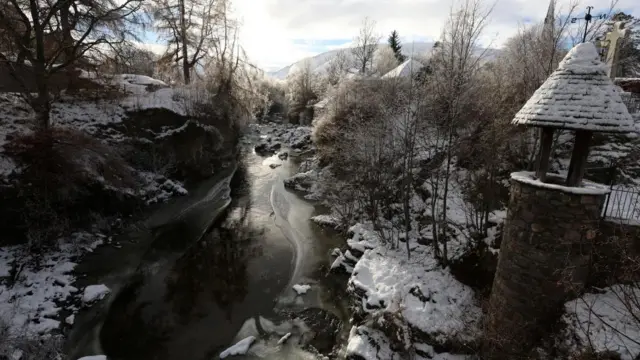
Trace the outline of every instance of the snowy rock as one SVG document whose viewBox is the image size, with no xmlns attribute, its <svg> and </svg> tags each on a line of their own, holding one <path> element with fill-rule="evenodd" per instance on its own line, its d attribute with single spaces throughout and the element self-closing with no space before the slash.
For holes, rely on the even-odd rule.
<svg viewBox="0 0 640 360">
<path fill-rule="evenodd" d="M 270 164 L 269 166 L 271 169 L 275 169 L 281 166 L 283 164 L 279 164 L 273 163 L 274 164 Z"/>
<path fill-rule="evenodd" d="M 318 225 L 324 227 L 336 230 L 340 228 L 341 227 L 341 223 L 339 219 L 333 216 L 329 215 L 319 215 L 311 217 L 311 221 L 312 221 Z"/>
<path fill-rule="evenodd" d="M 90 303 L 99 300 L 103 299 L 103 298 L 112 291 L 108 287 L 103 284 L 98 285 L 91 285 L 86 287 L 83 292 L 82 301 L 85 303 Z"/>
<path fill-rule="evenodd" d="M 292 333 L 290 332 L 280 338 L 277 343 L 279 345 L 281 345 L 287 342 L 287 340 L 291 337 Z"/>
<path fill-rule="evenodd" d="M 312 127 L 289 125 L 263 124 L 251 124 L 251 129 L 259 134 L 261 138 L 255 149 L 256 152 L 263 155 L 274 153 L 284 147 L 300 151 L 308 149 L 312 147 L 311 136 Z"/>
<path fill-rule="evenodd" d="M 219 358 L 222 359 L 229 357 L 229 356 L 242 355 L 246 354 L 252 344 L 256 339 L 254 336 L 250 336 L 242 340 L 241 340 L 232 346 L 220 353 Z"/>
<path fill-rule="evenodd" d="M 348 274 L 352 273 L 354 268 L 353 267 L 354 264 L 348 262 L 344 255 L 340 252 L 338 255 L 331 265 L 330 270 L 331 272 L 338 273 L 342 271 Z"/>
<path fill-rule="evenodd" d="M 301 342 L 305 345 L 310 346 L 322 354 L 330 354 L 336 344 L 337 336 L 341 328 L 342 324 L 339 318 L 330 312 L 319 308 L 308 308 L 297 314 L 297 318 L 294 320 L 302 330 Z"/>
<path fill-rule="evenodd" d="M 389 339 L 381 332 L 366 326 L 353 326 L 349 335 L 346 351 L 346 358 L 349 360 L 400 360 L 401 358 L 399 354 L 391 350 Z"/>
<path fill-rule="evenodd" d="M 298 295 L 302 295 L 307 293 L 310 290 L 311 286 L 307 284 L 294 284 L 292 288 Z"/>
<path fill-rule="evenodd" d="M 279 142 L 275 142 L 263 141 L 255 146 L 254 148 L 257 154 L 264 155 L 272 154 L 278 151 L 282 146 Z"/>
<path fill-rule="evenodd" d="M 285 187 L 299 191 L 310 192 L 317 181 L 317 172 L 314 170 L 309 170 L 311 171 L 295 174 L 295 175 L 284 180 Z"/>
<path fill-rule="evenodd" d="M 68 325 L 73 325 L 75 320 L 75 315 L 73 314 L 65 318 L 65 323 L 70 324 Z"/>
<path fill-rule="evenodd" d="M 431 345 L 441 345 L 453 340 L 464 342 L 476 340 L 480 333 L 479 326 L 481 311 L 472 290 L 455 279 L 447 269 L 441 269 L 435 260 L 427 253 L 423 255 L 412 254 L 412 261 L 408 261 L 406 253 L 403 249 L 388 249 L 382 245 L 371 249 L 364 247 L 364 253 L 358 261 L 348 282 L 348 290 L 357 305 L 362 316 L 387 313 L 391 315 L 398 314 L 413 329 L 412 334 L 416 337 L 415 341 L 429 341 Z M 370 247 L 374 241 L 373 234 L 366 231 L 364 227 L 359 227 L 351 242 L 362 244 L 365 240 Z"/>
</svg>

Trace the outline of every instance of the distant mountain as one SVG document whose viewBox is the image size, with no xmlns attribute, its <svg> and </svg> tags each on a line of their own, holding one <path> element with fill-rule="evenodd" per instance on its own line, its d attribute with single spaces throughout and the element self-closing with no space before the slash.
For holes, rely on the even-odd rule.
<svg viewBox="0 0 640 360">
<path fill-rule="evenodd" d="M 348 56 L 352 56 L 349 48 L 338 49 L 325 52 L 312 57 L 302 59 L 277 71 L 267 73 L 269 76 L 283 80 L 297 68 L 301 66 L 305 61 L 310 60 L 311 64 L 311 69 L 315 72 L 320 73 L 324 72 L 331 60 L 341 51 L 347 51 Z M 417 42 L 413 43 L 407 43 L 403 44 L 402 52 L 407 56 L 422 54 L 425 54 L 431 50 L 433 46 L 434 42 Z M 380 44 L 379 47 L 386 46 L 386 44 Z"/>
</svg>

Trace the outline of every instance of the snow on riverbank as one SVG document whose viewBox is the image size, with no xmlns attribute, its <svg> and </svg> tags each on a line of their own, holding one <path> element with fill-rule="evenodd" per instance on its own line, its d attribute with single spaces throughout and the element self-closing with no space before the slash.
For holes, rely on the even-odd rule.
<svg viewBox="0 0 640 360">
<path fill-rule="evenodd" d="M 332 271 L 341 269 L 349 275 L 347 287 L 356 320 L 353 326 L 346 349 L 348 358 L 361 359 L 401 359 L 407 354 L 415 354 L 417 358 L 464 359 L 467 355 L 436 353 L 433 348 L 467 351 L 476 346 L 481 334 L 480 323 L 482 315 L 479 302 L 472 289 L 455 279 L 448 268 L 443 268 L 434 257 L 432 247 L 424 244 L 429 242 L 432 230 L 428 221 L 422 220 L 430 216 L 428 200 L 415 193 L 410 201 L 411 229 L 406 240 L 404 232 L 393 227 L 405 221 L 395 214 L 391 221 L 380 217 L 378 224 L 384 231 L 386 242 L 369 222 L 355 223 L 349 230 L 350 235 L 346 249 L 334 249 Z M 468 204 L 465 203 L 462 188 L 453 177 L 450 185 L 446 212 L 450 226 L 447 233 L 451 235 L 448 245 L 449 260 L 459 259 L 469 248 L 470 231 L 468 227 Z M 330 168 L 320 168 L 314 159 L 310 159 L 300 168 L 301 172 L 285 180 L 285 187 L 306 193 L 305 198 L 320 201 L 331 208 L 324 185 L 337 181 L 332 177 Z M 340 218 L 337 213 L 314 216 L 311 221 L 323 226 L 337 228 Z M 491 220 L 500 223 L 505 217 L 505 211 L 498 211 L 490 215 Z M 401 204 L 391 204 L 392 209 L 401 209 Z M 493 228 L 489 232 L 494 236 L 497 230 Z M 407 252 L 407 240 L 410 250 L 410 258 Z M 443 207 L 443 201 L 438 199 L 439 206 Z"/>
<path fill-rule="evenodd" d="M 82 297 L 84 293 L 72 285 L 75 280 L 72 272 L 76 265 L 77 259 L 83 254 L 94 249 L 101 244 L 103 237 L 98 234 L 92 234 L 84 232 L 74 234 L 68 239 L 58 241 L 57 250 L 44 255 L 40 261 L 40 266 L 36 269 L 35 260 L 32 256 L 27 255 L 24 246 L 17 246 L 0 248 L 0 321 L 8 325 L 8 330 L 14 334 L 23 334 L 27 336 L 36 336 L 45 334 L 60 327 L 61 320 L 59 316 L 65 302 L 75 297 Z M 77 311 L 76 307 L 72 305 L 66 310 Z M 15 262 L 28 265 L 17 266 Z"/>
<path fill-rule="evenodd" d="M 355 239 L 349 244 L 354 248 L 366 249 L 356 264 L 348 283 L 348 291 L 361 299 L 362 312 L 372 314 L 382 313 L 400 314 L 409 327 L 425 335 L 433 341 L 440 344 L 450 341 L 465 343 L 475 340 L 479 334 L 479 323 L 481 312 L 472 289 L 456 280 L 447 269 L 442 269 L 433 258 L 429 249 L 416 243 L 410 244 L 413 249 L 411 259 L 408 259 L 405 247 L 394 249 L 382 245 L 376 234 L 368 227 L 360 224 L 351 228 Z M 380 245 L 368 250 L 376 242 Z"/>
<path fill-rule="evenodd" d="M 255 148 L 256 152 L 265 154 L 269 153 L 273 153 L 285 147 L 291 149 L 295 152 L 300 152 L 313 149 L 313 145 L 311 141 L 311 127 L 290 125 L 291 124 L 251 124 L 249 128 L 252 134 L 256 139 Z"/>
<path fill-rule="evenodd" d="M 303 295 L 307 293 L 311 288 L 311 286 L 307 284 L 295 284 L 294 286 L 293 284 L 293 289 L 297 294 L 298 295 Z"/>
<path fill-rule="evenodd" d="M 102 284 L 98 285 L 91 285 L 86 287 L 83 292 L 82 301 L 85 303 L 90 303 L 102 299 L 112 291 L 109 288 Z"/>
<path fill-rule="evenodd" d="M 616 285 L 603 289 L 603 293 L 590 293 L 566 303 L 565 308 L 566 313 L 563 318 L 567 326 L 566 332 L 569 344 L 575 349 L 589 349 L 591 346 L 593 351 L 598 352 L 612 351 L 620 355 L 621 360 L 634 360 L 640 356 L 640 322 L 637 314 L 640 297 L 640 284 L 633 285 Z"/>
<path fill-rule="evenodd" d="M 256 339 L 254 336 L 250 336 L 242 340 L 241 340 L 232 346 L 220 353 L 219 358 L 222 359 L 226 358 L 230 356 L 246 354 L 252 344 Z"/>
</svg>

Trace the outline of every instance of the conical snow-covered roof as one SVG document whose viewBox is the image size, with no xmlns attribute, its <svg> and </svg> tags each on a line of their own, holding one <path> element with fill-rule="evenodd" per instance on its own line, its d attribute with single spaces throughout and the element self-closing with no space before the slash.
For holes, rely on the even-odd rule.
<svg viewBox="0 0 640 360">
<path fill-rule="evenodd" d="M 423 64 L 413 59 L 410 58 L 404 62 L 397 67 L 382 76 L 382 78 L 410 77 L 413 74 L 417 74 L 420 69 L 424 67 Z"/>
<path fill-rule="evenodd" d="M 541 127 L 550 127 L 563 129 L 626 133 L 635 131 L 634 124 L 632 119 L 620 96 L 620 91 L 606 74 L 606 65 L 601 62 L 594 44 L 590 43 L 582 43 L 570 50 L 559 66 L 533 95 L 516 115 L 511 123 Z"/>
</svg>

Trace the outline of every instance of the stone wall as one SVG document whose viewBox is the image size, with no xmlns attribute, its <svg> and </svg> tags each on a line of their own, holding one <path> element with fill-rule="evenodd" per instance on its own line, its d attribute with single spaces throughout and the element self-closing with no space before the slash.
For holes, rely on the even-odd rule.
<svg viewBox="0 0 640 360">
<path fill-rule="evenodd" d="M 549 329 L 562 310 L 566 297 L 583 287 L 588 276 L 590 262 L 591 244 L 596 236 L 600 214 L 606 195 L 596 192 L 585 194 L 576 194 L 563 190 L 561 186 L 553 188 L 512 179 L 510 201 L 500 253 L 500 257 L 491 293 L 485 347 L 485 358 L 496 359 L 520 359 Z"/>
</svg>

